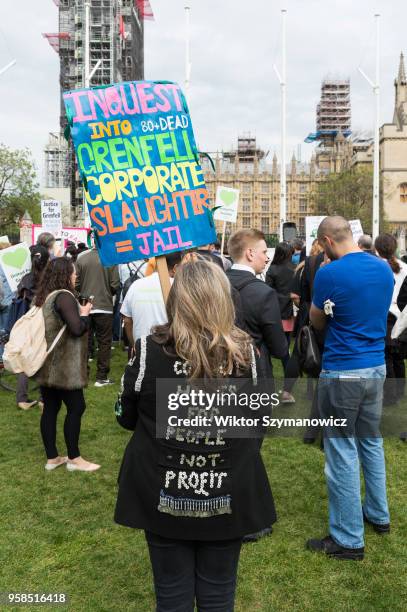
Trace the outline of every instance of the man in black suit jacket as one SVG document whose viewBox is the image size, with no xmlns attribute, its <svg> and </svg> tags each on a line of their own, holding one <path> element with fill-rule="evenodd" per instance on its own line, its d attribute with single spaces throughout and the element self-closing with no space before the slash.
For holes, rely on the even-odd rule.
<svg viewBox="0 0 407 612">
<path fill-rule="evenodd" d="M 268 261 L 267 246 L 262 232 L 254 229 L 243 229 L 233 233 L 228 242 L 228 251 L 233 261 L 232 267 L 226 272 L 231 284 L 240 294 L 242 306 L 242 312 L 246 326 L 246 330 L 254 340 L 260 356 L 259 371 L 260 376 L 267 379 L 274 391 L 273 373 L 270 357 L 282 358 L 287 353 L 287 342 L 282 326 L 279 303 L 276 292 L 263 281 L 257 278 L 256 275 L 262 273 Z M 245 536 L 243 542 L 254 542 L 273 531 L 270 527 L 259 532 Z"/>
<path fill-rule="evenodd" d="M 262 232 L 254 229 L 243 229 L 233 233 L 228 242 L 228 251 L 233 261 L 232 267 L 226 273 L 233 287 L 239 291 L 242 303 L 243 315 L 245 320 L 247 332 L 251 335 L 259 352 L 263 377 L 272 378 L 272 369 L 270 357 L 281 358 L 287 353 L 287 342 L 282 326 L 277 293 L 264 282 L 255 276 L 262 273 L 268 261 L 267 246 Z"/>
</svg>

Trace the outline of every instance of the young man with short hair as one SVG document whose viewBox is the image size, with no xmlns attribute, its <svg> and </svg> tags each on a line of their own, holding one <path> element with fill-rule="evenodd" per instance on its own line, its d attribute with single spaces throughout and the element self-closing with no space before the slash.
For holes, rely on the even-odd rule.
<svg viewBox="0 0 407 612">
<path fill-rule="evenodd" d="M 263 376 L 272 378 L 272 369 L 270 357 L 282 358 L 287 353 L 287 342 L 282 326 L 279 304 L 276 292 L 264 282 L 255 276 L 263 272 L 269 260 L 264 234 L 256 229 L 242 229 L 232 234 L 228 242 L 228 251 L 233 261 L 232 267 L 226 273 L 233 287 L 239 291 L 247 330 L 254 340 L 259 351 Z"/>
</svg>

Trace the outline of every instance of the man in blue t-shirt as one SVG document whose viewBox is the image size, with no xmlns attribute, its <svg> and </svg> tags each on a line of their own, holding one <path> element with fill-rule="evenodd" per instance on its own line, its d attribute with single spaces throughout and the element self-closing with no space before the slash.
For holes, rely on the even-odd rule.
<svg viewBox="0 0 407 612">
<path fill-rule="evenodd" d="M 308 540 L 307 547 L 336 558 L 358 560 L 364 557 L 364 521 L 370 524 L 377 533 L 387 533 L 390 529 L 390 520 L 387 502 L 383 443 L 379 430 L 382 405 L 383 385 L 386 374 L 384 353 L 387 317 L 392 297 L 394 282 L 390 267 L 387 263 L 362 251 L 354 242 L 349 223 L 343 217 L 333 216 L 324 218 L 318 229 L 318 239 L 325 252 L 325 261 L 315 276 L 313 301 L 310 312 L 311 323 L 318 330 L 326 329 L 322 368 L 318 389 L 319 416 L 324 419 L 334 418 L 324 429 L 325 471 L 328 489 L 330 534 L 325 538 Z M 360 460 L 363 470 L 366 493 L 362 508 L 360 488 Z"/>
</svg>

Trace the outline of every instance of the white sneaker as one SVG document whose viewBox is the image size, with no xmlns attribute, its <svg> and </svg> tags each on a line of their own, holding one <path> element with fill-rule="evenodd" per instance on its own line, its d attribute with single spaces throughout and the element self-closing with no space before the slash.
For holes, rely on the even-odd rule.
<svg viewBox="0 0 407 612">
<path fill-rule="evenodd" d="M 67 461 L 66 466 L 68 471 L 77 471 L 92 472 L 98 470 L 101 466 L 98 464 L 92 463 L 80 458 L 81 459 L 79 463 L 70 462 L 69 460 Z"/>
<path fill-rule="evenodd" d="M 295 403 L 295 399 L 293 395 L 286 391 L 283 391 L 282 395 L 281 396 L 281 403 L 290 404 L 291 404 Z"/>
<path fill-rule="evenodd" d="M 29 401 L 27 402 L 19 402 L 18 404 L 18 408 L 20 408 L 22 410 L 26 411 L 30 409 L 36 405 L 37 403 L 37 401 Z"/>
<path fill-rule="evenodd" d="M 95 387 L 103 387 L 105 386 L 114 384 L 114 382 L 112 380 L 108 379 L 104 380 L 96 380 L 96 382 L 94 384 Z"/>
<path fill-rule="evenodd" d="M 58 463 L 51 463 L 47 462 L 45 465 L 45 470 L 50 471 L 52 471 L 57 468 L 67 463 L 68 457 L 61 457 L 62 461 L 61 461 Z"/>
</svg>

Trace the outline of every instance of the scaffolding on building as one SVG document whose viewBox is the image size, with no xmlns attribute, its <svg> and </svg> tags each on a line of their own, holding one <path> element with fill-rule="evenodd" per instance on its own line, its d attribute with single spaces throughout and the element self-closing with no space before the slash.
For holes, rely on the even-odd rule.
<svg viewBox="0 0 407 612">
<path fill-rule="evenodd" d="M 61 133 L 49 133 L 49 139 L 44 149 L 45 162 L 44 169 L 44 187 L 49 188 L 65 188 L 70 186 L 70 147 Z"/>
<path fill-rule="evenodd" d="M 60 52 L 60 41 L 63 40 L 69 40 L 70 38 L 70 34 L 66 32 L 62 32 L 58 33 L 43 33 L 42 36 L 46 39 L 47 39 L 51 47 L 58 53 Z"/>
<path fill-rule="evenodd" d="M 116 82 L 139 80 L 144 79 L 144 19 L 154 19 L 149 0 L 90 0 L 90 22 L 89 26 L 90 50 L 90 72 L 100 60 L 99 66 L 92 78 L 92 86 L 101 86 Z M 59 55 L 60 63 L 60 128 L 62 136 L 67 123 L 62 96 L 63 92 L 84 87 L 85 9 L 85 0 L 53 0 L 58 8 L 59 16 L 59 34 L 42 34 Z M 45 168 L 45 176 L 52 180 L 56 173 L 52 165 L 54 159 L 59 158 L 61 164 L 66 163 L 66 169 L 58 169 L 58 176 L 70 177 L 68 182 L 71 189 L 71 204 L 74 219 L 78 220 L 84 217 L 83 202 L 83 192 L 77 167 L 72 142 L 68 148 L 68 156 L 60 137 L 58 141 L 61 148 L 59 156 L 55 151 L 56 141 L 50 134 L 50 140 L 45 149 L 45 164 L 51 164 L 51 168 Z"/>
<path fill-rule="evenodd" d="M 255 158 L 259 160 L 263 159 L 266 154 L 263 150 L 257 147 L 256 138 L 250 135 L 238 136 L 238 144 L 237 149 L 223 153 L 223 158 L 230 161 L 235 160 L 236 156 L 241 163 L 253 163 Z"/>
<path fill-rule="evenodd" d="M 312 142 L 319 141 L 325 145 L 331 144 L 335 137 L 341 132 L 347 138 L 351 133 L 351 114 L 350 91 L 350 79 L 345 79 L 341 80 L 335 79 L 323 79 L 321 87 L 321 98 L 316 110 L 316 132 L 308 135 L 304 142 Z"/>
</svg>

